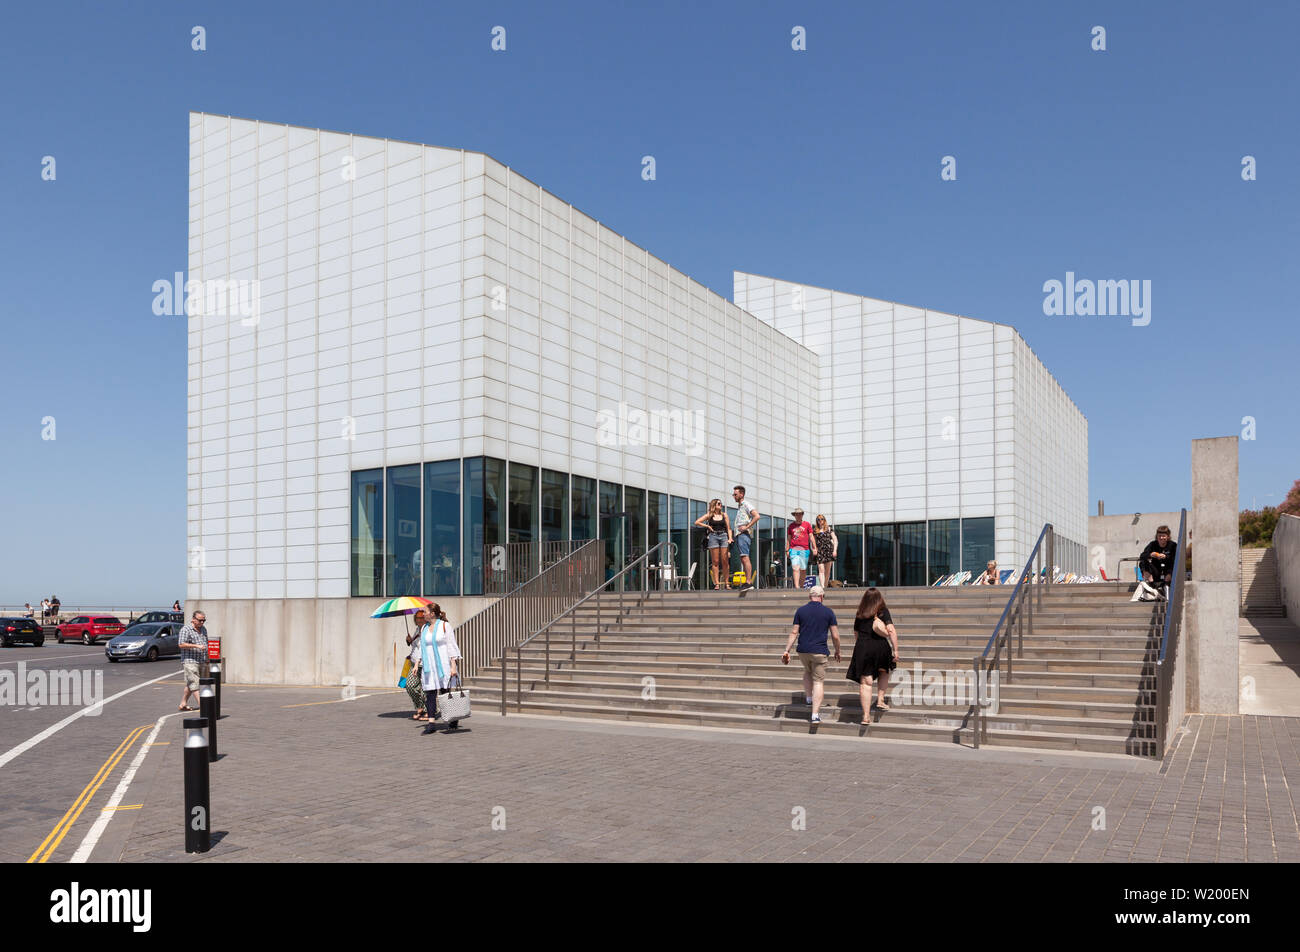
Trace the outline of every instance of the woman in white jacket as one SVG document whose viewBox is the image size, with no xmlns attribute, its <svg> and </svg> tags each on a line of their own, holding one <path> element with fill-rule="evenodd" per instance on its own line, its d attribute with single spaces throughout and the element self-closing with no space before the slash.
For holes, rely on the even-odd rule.
<svg viewBox="0 0 1300 952">
<path fill-rule="evenodd" d="M 426 707 L 429 723 L 423 732 L 427 734 L 435 731 L 434 723 L 437 719 L 437 696 L 439 692 L 450 690 L 452 678 L 458 678 L 458 661 L 461 655 L 453 630 L 440 606 L 434 603 L 427 607 L 431 621 L 419 631 L 422 666 L 422 684 L 426 697 Z M 448 724 L 449 729 L 457 729 L 459 724 L 456 719 Z"/>
</svg>

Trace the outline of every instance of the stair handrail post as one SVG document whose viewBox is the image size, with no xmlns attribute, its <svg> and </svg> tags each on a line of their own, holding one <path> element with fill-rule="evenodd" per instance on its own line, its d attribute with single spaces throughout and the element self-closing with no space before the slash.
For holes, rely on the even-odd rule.
<svg viewBox="0 0 1300 952">
<path fill-rule="evenodd" d="M 974 741 L 974 749 L 980 749 L 980 736 L 983 713 L 983 705 L 979 686 L 981 666 L 981 657 L 977 654 L 973 659 L 973 669 L 975 677 L 975 707 L 973 727 Z"/>
</svg>

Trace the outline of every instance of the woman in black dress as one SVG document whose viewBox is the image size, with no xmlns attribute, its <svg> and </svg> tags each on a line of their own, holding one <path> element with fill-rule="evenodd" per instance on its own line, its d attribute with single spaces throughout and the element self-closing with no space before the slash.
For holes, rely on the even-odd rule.
<svg viewBox="0 0 1300 952">
<path fill-rule="evenodd" d="M 852 657 L 847 672 L 848 679 L 858 684 L 862 709 L 862 724 L 868 724 L 870 715 L 873 681 L 878 681 L 878 701 L 874 706 L 883 711 L 891 710 L 886 700 L 889 682 L 889 672 L 896 668 L 898 659 L 897 636 L 890 614 L 878 589 L 873 587 L 867 589 L 857 609 L 854 624 L 856 640 Z"/>
</svg>

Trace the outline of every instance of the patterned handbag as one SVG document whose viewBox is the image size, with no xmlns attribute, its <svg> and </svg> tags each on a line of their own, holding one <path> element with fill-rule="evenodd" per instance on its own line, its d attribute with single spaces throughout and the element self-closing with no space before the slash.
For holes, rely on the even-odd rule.
<svg viewBox="0 0 1300 952">
<path fill-rule="evenodd" d="M 446 695 L 440 695 L 438 699 L 439 715 L 447 721 L 455 721 L 469 717 L 471 713 L 470 695 L 464 688 L 459 675 L 452 677 L 452 685 Z"/>
</svg>

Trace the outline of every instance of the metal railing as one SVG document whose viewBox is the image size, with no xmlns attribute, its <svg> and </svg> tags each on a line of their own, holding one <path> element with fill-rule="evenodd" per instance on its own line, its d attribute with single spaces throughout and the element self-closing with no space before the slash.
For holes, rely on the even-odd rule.
<svg viewBox="0 0 1300 952">
<path fill-rule="evenodd" d="M 1048 522 L 1043 528 L 1008 599 L 1007 603 L 982 654 L 973 658 L 974 686 L 975 696 L 968 715 L 974 734 L 974 747 L 978 750 L 982 739 L 987 740 L 987 725 L 984 712 L 989 684 L 1002 682 L 1002 651 L 1006 648 L 1006 680 L 1009 684 L 1013 678 L 1013 656 L 1010 640 L 1014 626 L 1017 642 L 1015 654 L 1023 658 L 1024 633 L 1027 626 L 1032 639 L 1034 610 L 1041 611 L 1043 589 L 1052 582 L 1055 573 L 1054 552 L 1055 546 L 1054 527 Z M 1037 596 L 1033 595 L 1030 585 L 1036 585 Z M 1045 561 L 1047 570 L 1045 576 L 1041 571 Z"/>
<path fill-rule="evenodd" d="M 625 595 L 631 600 L 633 609 L 640 607 L 652 591 L 649 585 L 649 571 L 638 571 L 639 588 L 631 589 L 623 583 L 624 576 L 649 564 L 648 560 L 661 550 L 666 551 L 669 562 L 675 563 L 676 544 L 670 541 L 658 543 L 623 567 L 620 571 L 602 583 L 572 605 L 544 623 L 524 639 L 514 644 L 516 683 L 516 711 L 522 710 L 522 650 L 528 643 L 545 634 L 545 684 L 550 684 L 551 650 L 551 633 L 567 615 L 570 623 L 570 662 L 576 661 L 577 610 L 598 595 L 616 592 L 618 596 L 618 605 L 615 615 L 616 622 L 621 627 L 626 610 L 624 606 Z M 502 716 L 507 714 L 507 688 L 508 654 L 502 657 L 500 703 Z M 596 629 L 594 638 L 597 644 L 604 629 L 604 611 L 602 600 L 596 599 Z"/>
<path fill-rule="evenodd" d="M 1181 627 L 1183 598 L 1185 588 L 1186 542 L 1186 521 L 1187 511 L 1183 508 L 1180 515 L 1177 549 L 1168 596 L 1162 604 L 1164 612 L 1160 649 L 1155 666 L 1156 694 L 1156 729 L 1157 755 L 1163 758 L 1166 751 L 1169 734 L 1173 686 Z"/>
<path fill-rule="evenodd" d="M 457 639 L 462 652 L 461 668 L 464 677 L 471 677 L 498 658 L 504 663 L 506 650 L 562 612 L 598 584 L 603 568 L 603 540 L 584 540 L 574 544 L 568 555 L 542 569 L 539 573 L 515 586 L 498 600 L 470 618 L 457 628 Z"/>
<path fill-rule="evenodd" d="M 591 540 L 565 540 L 561 541 L 534 541 L 498 544 L 484 544 L 483 549 L 483 595 L 502 596 L 512 591 L 568 557 Z"/>
</svg>

